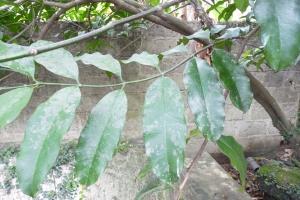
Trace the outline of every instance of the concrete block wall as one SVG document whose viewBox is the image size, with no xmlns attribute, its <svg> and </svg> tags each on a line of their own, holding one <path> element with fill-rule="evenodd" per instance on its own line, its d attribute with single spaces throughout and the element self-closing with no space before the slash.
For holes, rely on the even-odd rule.
<svg viewBox="0 0 300 200">
<path fill-rule="evenodd" d="M 226 101 L 226 119 L 224 133 L 226 135 L 233 135 L 243 146 L 246 152 L 258 152 L 268 151 L 277 146 L 280 140 L 282 139 L 278 132 L 273 126 L 271 120 L 268 115 L 260 105 L 254 100 L 248 113 L 243 113 L 234 107 L 228 98 Z M 140 53 L 145 50 L 150 53 L 157 54 L 176 46 L 178 40 L 181 36 L 174 32 L 156 25 L 147 31 L 145 35 L 134 43 L 130 43 L 142 32 L 137 32 L 127 38 L 109 38 L 104 35 L 101 39 L 106 42 L 109 42 L 114 48 L 106 46 L 99 51 L 103 54 L 109 53 L 119 59 L 125 59 L 136 53 Z M 271 94 L 275 97 L 289 119 L 294 123 L 296 119 L 296 114 L 299 108 L 300 70 L 299 66 L 290 67 L 286 70 L 276 73 L 264 66 L 264 71 L 258 71 L 253 67 L 248 68 L 267 88 Z M 137 145 L 142 145 L 142 107 L 146 90 L 153 80 L 136 84 L 126 85 L 124 89 L 127 95 L 128 103 L 127 121 L 123 130 L 122 137 Z M 48 86 L 36 89 L 28 105 L 22 112 L 16 121 L 4 128 L 0 134 L 0 147 L 12 145 L 16 146 L 22 141 L 25 130 L 26 122 L 39 104 L 45 101 L 56 91 L 62 88 L 61 86 Z M 77 110 L 74 122 L 68 133 L 64 136 L 64 142 L 71 140 L 77 139 L 86 122 L 90 110 L 103 96 L 120 87 L 108 87 L 104 88 L 81 88 L 82 100 Z M 92 66 L 86 66 L 79 62 L 80 82 L 83 84 L 114 84 L 120 82 L 119 78 L 114 75 L 110 80 L 104 72 Z M 141 79 L 151 77 L 159 72 L 155 69 L 148 66 L 142 66 L 136 63 L 132 63 L 121 66 L 124 81 Z M 184 86 L 182 80 L 182 73 L 185 66 L 183 65 L 178 68 L 167 75 L 177 83 L 182 93 L 186 108 L 186 117 L 188 125 L 188 130 L 192 130 L 195 126 L 192 115 L 187 105 Z M 41 81 L 50 82 L 72 83 L 73 81 L 53 74 L 42 67 L 37 67 L 36 78 Z M 163 71 L 170 68 L 186 58 L 186 54 L 177 53 L 164 57 L 160 64 Z M 46 40 L 57 41 L 61 40 L 64 31 L 70 29 L 71 25 L 65 26 L 65 24 L 57 23 L 48 34 Z M 29 83 L 32 81 L 22 75 L 15 74 L 0 82 L 1 86 L 9 86 Z M 187 153 L 194 153 L 201 145 L 203 138 L 200 136 L 189 141 Z M 70 46 L 65 48 L 75 55 L 78 51 L 84 51 L 87 42 Z M 210 143 L 207 148 L 208 152 L 215 153 L 219 152 L 215 144 Z M 238 41 L 234 46 L 233 54 L 237 52 L 239 44 Z M 251 45 L 259 45 L 257 41 L 253 40 Z M 125 50 L 121 51 L 127 44 L 131 44 Z M 60 33 L 59 37 L 53 37 L 58 33 Z"/>
</svg>

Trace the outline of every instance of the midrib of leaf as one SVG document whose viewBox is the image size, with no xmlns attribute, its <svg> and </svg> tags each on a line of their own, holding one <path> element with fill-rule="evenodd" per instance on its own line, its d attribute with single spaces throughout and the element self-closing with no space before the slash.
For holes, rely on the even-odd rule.
<svg viewBox="0 0 300 200">
<path fill-rule="evenodd" d="M 95 156 L 97 152 L 100 147 L 99 143 L 98 144 L 97 150 L 96 148 L 94 155 L 93 153 L 93 158 L 90 166 L 88 171 L 88 175 L 90 175 L 92 173 L 91 170 L 91 165 L 92 167 L 95 161 Z M 111 114 L 110 116 L 106 121 L 105 126 L 103 130 L 103 132 L 101 133 L 104 133 L 107 127 L 107 125 L 111 120 Z M 115 99 L 114 100 L 113 104 L 110 105 L 114 105 L 120 94 L 120 91 L 118 91 L 118 93 Z M 101 141 L 102 136 L 103 138 L 103 134 L 101 134 L 100 139 L 99 137 L 99 141 L 100 143 Z M 88 180 L 87 181 L 88 183 Z"/>
<path fill-rule="evenodd" d="M 166 151 L 166 155 L 168 162 L 168 172 L 170 172 L 170 160 L 168 154 L 169 156 L 169 149 L 167 145 L 167 133 L 166 126 L 165 113 L 166 109 L 164 108 L 166 107 L 165 104 L 165 89 L 164 91 L 165 85 L 165 77 L 163 77 L 162 94 L 163 92 L 163 109 L 164 113 L 163 111 L 164 115 L 164 129 L 165 135 L 164 133 L 165 139 L 164 137 L 166 146 L 167 149 Z M 170 177 L 167 178 L 170 180 Z"/>
<path fill-rule="evenodd" d="M 44 149 L 43 148 L 46 142 L 45 139 L 45 137 L 46 139 L 49 134 L 50 136 L 52 132 L 49 131 L 52 130 L 53 126 L 51 126 L 50 127 L 47 134 L 45 135 L 43 144 L 42 145 L 40 149 Z M 37 158 L 34 166 L 35 166 L 34 168 L 33 175 L 37 173 L 35 173 L 37 169 L 37 165 L 37 164 L 40 159 L 41 151 L 39 151 L 38 158 Z M 33 191 L 33 184 L 31 184 L 31 191 Z M 35 181 L 36 176 L 33 176 L 33 180 L 31 181 Z M 57 117 L 55 117 L 53 121 L 55 120 L 56 122 Z M 46 158 L 42 157 L 42 160 Z M 38 168 L 39 170 L 40 168 L 40 167 Z M 63 107 L 62 105 L 61 107 Z M 51 124 L 53 125 L 53 123 Z"/>
<path fill-rule="evenodd" d="M 205 93 L 203 87 L 203 81 L 200 75 L 200 73 L 198 67 L 197 68 L 197 72 L 200 79 L 200 82 L 202 90 L 202 94 L 204 98 L 205 106 L 206 110 L 208 114 L 207 118 L 208 118 L 210 125 L 210 131 L 212 127 L 211 125 L 213 123 L 211 122 L 210 113 L 207 106 L 207 101 L 205 95 Z M 196 62 L 196 67 L 197 65 L 197 60 Z M 206 134 L 210 134 L 208 133 L 203 133 Z"/>
<path fill-rule="evenodd" d="M 232 73 L 233 75 L 231 77 L 234 84 L 233 83 L 234 88 L 233 89 L 237 94 L 238 98 L 239 96 L 238 100 L 239 102 L 243 107 L 244 109 L 244 105 L 243 103 L 240 95 L 240 91 L 237 86 L 235 79 L 232 77 L 236 77 L 235 74 L 236 73 Z M 222 58 L 221 58 L 223 65 L 227 71 L 230 71 L 226 66 L 225 62 L 223 62 Z M 234 72 L 234 69 L 231 71 Z M 240 67 L 239 65 L 238 67 Z M 229 74 L 231 74 L 230 72 Z"/>
<path fill-rule="evenodd" d="M 277 28 L 278 38 L 280 39 L 278 51 L 279 51 L 279 55 L 283 54 L 282 53 L 282 51 L 280 51 L 281 49 L 282 40 L 280 36 L 281 35 L 279 25 L 279 21 L 277 17 L 278 16 L 273 15 L 278 12 L 277 11 L 276 2 L 274 6 L 273 2 L 274 3 L 274 1 L 270 1 L 273 3 L 270 4 L 273 4 L 273 8 L 275 12 L 272 12 L 272 18 L 275 19 L 276 19 L 278 25 Z M 280 61 L 279 59 L 275 59 L 277 60 L 276 64 L 277 66 Z"/>
<path fill-rule="evenodd" d="M 44 146 L 46 142 L 45 138 L 47 138 L 47 136 L 52 134 L 52 131 L 51 131 L 53 128 L 53 126 L 49 126 L 51 127 L 48 129 L 48 132 L 45 136 L 41 147 L 44 147 Z M 37 167 L 36 167 L 40 160 L 40 155 L 41 151 L 39 151 L 38 158 L 35 163 L 35 166 L 33 175 L 36 174 Z M 56 121 L 57 118 L 59 118 L 57 114 L 53 121 Z M 35 178 L 38 176 L 33 176 L 33 181 L 35 181 Z M 32 188 L 31 188 L 32 190 L 30 191 L 33 191 L 33 186 L 35 185 L 31 184 Z M 63 104 L 62 103 L 60 107 L 63 108 Z M 59 110 L 61 110 L 60 108 Z M 58 111 L 57 113 L 59 113 Z M 51 124 L 53 125 L 53 123 Z M 44 148 L 40 148 L 42 149 Z"/>
</svg>

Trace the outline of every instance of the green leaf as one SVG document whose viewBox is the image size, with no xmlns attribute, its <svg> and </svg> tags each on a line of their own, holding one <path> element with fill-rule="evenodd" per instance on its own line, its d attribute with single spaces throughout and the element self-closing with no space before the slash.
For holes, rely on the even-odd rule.
<svg viewBox="0 0 300 200">
<path fill-rule="evenodd" d="M 230 98 L 235 107 L 239 109 L 244 112 L 247 112 L 249 109 L 253 98 L 253 94 L 250 87 L 250 79 L 246 76 L 243 65 L 236 61 L 232 54 L 221 49 L 214 49 L 212 55 L 213 64 L 219 73 L 220 78 L 225 87 L 230 91 Z"/>
<path fill-rule="evenodd" d="M 199 135 L 202 134 L 200 130 L 197 128 L 193 129 L 191 132 L 190 130 L 190 134 L 186 139 L 186 145 L 190 139 Z"/>
<path fill-rule="evenodd" d="M 228 0 L 222 0 L 224 1 L 219 1 L 215 4 L 210 7 L 206 10 L 206 13 L 208 13 L 213 10 L 219 8 L 217 7 L 221 6 L 226 2 L 228 2 Z"/>
<path fill-rule="evenodd" d="M 141 200 L 150 195 L 156 193 L 162 192 L 166 190 L 173 189 L 175 188 L 170 184 L 167 184 L 161 181 L 156 177 L 153 177 L 148 184 L 136 195 L 135 200 Z"/>
<path fill-rule="evenodd" d="M 164 56 L 169 55 L 173 53 L 188 52 L 188 50 L 185 45 L 181 44 L 169 50 L 162 53 L 160 54 Z"/>
<path fill-rule="evenodd" d="M 234 0 L 234 5 L 235 3 L 237 10 L 238 8 L 241 12 L 245 12 L 247 8 L 249 5 L 249 4 L 248 0 Z"/>
<path fill-rule="evenodd" d="M 20 153 L 17 159 L 16 169 L 21 190 L 26 194 L 32 197 L 38 192 L 38 185 L 42 183 L 46 177 L 51 167 L 54 163 L 58 155 L 60 148 L 60 143 L 63 136 L 69 129 L 73 121 L 76 108 L 80 104 L 81 94 L 79 88 L 75 87 L 68 87 L 58 91 L 45 102 L 39 105 L 35 112 L 30 118 L 27 123 L 24 140 L 21 142 Z"/>
<path fill-rule="evenodd" d="M 229 20 L 233 13 L 236 9 L 236 5 L 234 4 L 229 4 L 227 8 L 224 9 L 221 13 L 218 18 L 218 19 L 220 22 L 223 17 L 225 21 Z"/>
<path fill-rule="evenodd" d="M 81 60 L 84 64 L 89 65 L 89 64 L 93 65 L 102 70 L 108 71 L 115 74 L 120 77 L 121 77 L 121 68 L 120 63 L 109 54 L 105 55 L 100 54 L 99 52 L 96 52 L 92 54 L 87 54 L 87 53 L 79 57 L 76 57 L 75 60 Z"/>
<path fill-rule="evenodd" d="M 141 64 L 144 65 L 155 66 L 153 67 L 159 68 L 159 60 L 157 55 L 155 54 L 150 54 L 147 52 L 143 52 L 140 54 L 133 54 L 130 58 L 126 60 L 124 60 L 120 61 L 126 64 L 132 62 L 136 62 Z"/>
<path fill-rule="evenodd" d="M 210 30 L 211 34 L 219 33 L 219 32 L 225 28 L 226 28 L 226 25 L 213 25 Z"/>
<path fill-rule="evenodd" d="M 152 6 L 156 6 L 160 4 L 160 0 L 149 0 L 150 5 Z"/>
<path fill-rule="evenodd" d="M 200 131 L 202 132 L 205 138 L 211 141 L 215 141 L 219 139 L 224 128 L 225 112 L 224 110 L 225 102 L 224 98 L 222 94 L 222 89 L 216 73 L 214 69 L 205 61 L 201 59 L 195 57 L 188 62 L 185 68 L 184 73 L 184 79 L 183 79 L 187 92 L 187 96 L 189 105 L 192 112 L 195 118 L 195 122 Z"/>
<path fill-rule="evenodd" d="M 193 39 L 195 38 L 207 40 L 210 38 L 210 32 L 209 30 L 205 30 L 205 31 L 201 29 L 199 31 L 189 36 L 186 36 L 187 39 Z"/>
<path fill-rule="evenodd" d="M 78 82 L 78 66 L 73 57 L 71 53 L 67 51 L 62 48 L 54 50 L 34 56 L 34 60 L 38 63 L 42 65 L 51 72 L 61 76 L 74 79 Z M 48 45 L 53 43 L 54 42 L 42 41 L 44 40 L 40 40 L 30 46 L 34 47 L 38 47 Z"/>
<path fill-rule="evenodd" d="M 23 87 L 25 88 L 20 88 L 12 90 L 1 95 L 0 96 L 0 132 L 3 127 L 12 122 L 15 120 L 22 110 L 28 103 L 33 91 L 33 89 L 28 87 Z"/>
<path fill-rule="evenodd" d="M 186 128 L 186 124 L 184 106 L 180 90 L 174 81 L 167 77 L 161 77 L 151 84 L 146 93 L 145 102 L 143 108 L 143 133 L 146 152 L 148 158 L 151 164 L 153 171 L 160 180 L 168 183 L 177 181 L 183 168 L 184 158 Z"/>
<path fill-rule="evenodd" d="M 11 69 L 15 71 L 26 75 L 33 78 L 34 76 L 35 70 L 35 66 L 34 61 L 32 57 L 25 57 L 27 58 L 23 58 L 5 62 L 1 62 L 0 65 L 2 67 L 10 68 Z M 5 58 L 11 56 L 12 54 L 24 51 L 29 51 L 29 49 L 30 48 L 21 46 L 14 44 L 7 44 L 0 41 L 0 59 L 3 58 Z"/>
<path fill-rule="evenodd" d="M 124 90 L 120 89 L 112 92 L 103 97 L 95 107 L 91 111 L 87 122 L 81 134 L 79 139 L 75 157 L 76 162 L 75 163 L 76 174 L 80 183 L 89 186 L 96 182 L 101 173 L 104 171 L 112 157 L 116 148 L 126 119 L 127 103 L 127 99 Z"/>
<path fill-rule="evenodd" d="M 185 37 L 184 37 L 180 39 L 179 40 L 177 43 L 177 45 L 183 44 L 186 45 L 189 41 L 190 40 Z"/>
<path fill-rule="evenodd" d="M 300 18 L 300 5 L 299 0 L 292 0 L 288 1 L 282 0 L 257 0 L 254 6 L 254 14 L 259 25 L 261 26 L 260 31 L 260 39 L 264 47 L 266 61 L 273 69 L 277 71 L 285 69 L 287 67 L 292 65 L 298 56 L 300 52 L 300 22 L 299 24 Z"/>
<path fill-rule="evenodd" d="M 151 170 L 152 172 L 152 167 L 150 163 L 149 163 L 145 165 L 144 165 L 135 179 L 136 180 L 138 178 L 142 178 L 146 176 Z"/>
<path fill-rule="evenodd" d="M 248 164 L 245 158 L 243 153 L 243 149 L 241 145 L 237 143 L 235 139 L 231 136 L 226 136 L 222 135 L 217 142 L 216 142 L 221 151 L 228 157 L 229 157 L 231 165 L 237 170 L 238 170 L 240 174 L 240 178 L 242 181 L 242 185 L 240 189 L 242 191 L 246 190 L 245 189 L 246 180 L 247 166 Z"/>
</svg>

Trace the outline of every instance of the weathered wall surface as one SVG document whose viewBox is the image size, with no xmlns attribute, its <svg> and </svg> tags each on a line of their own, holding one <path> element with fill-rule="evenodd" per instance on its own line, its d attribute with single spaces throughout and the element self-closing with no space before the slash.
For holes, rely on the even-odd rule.
<svg viewBox="0 0 300 200">
<path fill-rule="evenodd" d="M 281 139 L 264 109 L 254 100 L 250 109 L 246 114 L 233 107 L 229 99 L 226 100 L 226 118 L 224 135 L 233 135 L 243 146 L 246 152 L 258 152 L 268 151 L 278 144 Z M 267 88 L 270 92 L 277 100 L 288 118 L 294 122 L 296 118 L 296 114 L 298 109 L 300 85 L 300 66 L 295 66 L 287 69 L 287 70 L 276 73 L 264 66 L 264 71 L 257 71 L 254 66 L 249 69 Z M 104 37 L 102 40 L 108 42 L 115 47 L 114 49 L 107 46 L 100 51 L 103 55 L 109 53 L 118 58 L 127 58 L 136 52 L 140 53 L 144 51 L 157 54 L 167 50 L 172 47 L 176 46 L 177 41 L 181 36 L 178 34 L 158 26 L 153 26 L 144 36 L 133 43 L 130 43 L 142 33 L 138 32 L 128 38 L 122 38 L 122 37 L 110 39 Z M 142 107 L 146 90 L 153 81 L 149 81 L 136 84 L 125 85 L 125 90 L 129 102 L 127 116 L 127 120 L 121 137 L 128 139 L 131 143 L 142 144 Z M 31 99 L 29 104 L 22 112 L 16 121 L 2 130 L 0 136 L 0 147 L 12 145 L 17 145 L 22 141 L 27 120 L 32 114 L 38 105 L 46 100 L 56 91 L 63 87 L 57 86 L 51 87 L 47 86 L 36 89 Z M 64 138 L 65 141 L 77 139 L 86 122 L 90 110 L 104 95 L 117 88 L 82 88 L 82 100 L 80 105 L 77 110 L 75 119 L 73 124 L 69 131 Z M 115 75 L 110 81 L 105 72 L 99 70 L 95 67 L 91 66 L 86 66 L 79 62 L 80 78 L 81 84 L 112 84 L 121 82 Z M 126 81 L 147 78 L 159 73 L 153 68 L 134 63 L 122 66 L 123 77 Z M 184 65 L 168 74 L 179 86 L 182 92 L 186 107 L 186 116 L 189 131 L 195 127 L 192 115 L 187 105 L 184 87 L 182 80 Z M 61 82 L 72 83 L 72 80 L 57 76 L 46 70 L 42 67 L 38 67 L 36 77 L 38 80 L 46 82 Z M 30 83 L 29 79 L 22 75 L 16 73 L 8 78 L 1 81 L 1 86 L 10 86 Z M 64 31 L 75 27 L 69 25 L 57 24 L 48 35 L 46 40 L 57 41 L 61 39 Z M 185 58 L 186 54 L 173 54 L 164 58 L 160 65 L 163 71 L 175 65 Z M 198 149 L 203 140 L 200 135 L 199 137 L 190 141 L 187 152 L 192 153 Z M 67 47 L 74 55 L 80 51 L 84 50 L 86 43 Z M 208 145 L 207 151 L 213 153 L 219 152 L 214 143 Z M 239 44 L 237 41 L 233 52 L 237 52 Z M 258 42 L 254 40 L 250 44 L 259 46 Z M 121 50 L 128 44 L 130 44 L 128 48 Z M 61 33 L 58 37 L 54 37 L 57 33 Z"/>
</svg>

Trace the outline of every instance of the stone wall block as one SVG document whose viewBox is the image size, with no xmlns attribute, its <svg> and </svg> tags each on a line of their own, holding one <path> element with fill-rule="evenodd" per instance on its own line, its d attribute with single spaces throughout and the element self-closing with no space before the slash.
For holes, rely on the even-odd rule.
<svg viewBox="0 0 300 200">
<path fill-rule="evenodd" d="M 256 101 L 250 108 L 250 114 L 249 112 L 251 120 L 255 121 L 256 120 L 261 120 L 270 119 L 270 117 L 263 107 L 258 103 Z"/>
<path fill-rule="evenodd" d="M 267 124 L 263 121 L 241 121 L 238 126 L 238 133 L 239 137 L 245 137 L 253 135 L 265 135 L 266 133 L 266 128 Z"/>
<path fill-rule="evenodd" d="M 146 51 L 150 54 L 157 54 L 157 55 L 170 49 L 178 45 L 177 44 L 176 38 L 168 37 L 165 38 L 153 38 L 155 39 L 149 38 L 148 40 L 148 38 L 143 40 L 143 44 L 141 48 L 144 50 L 142 51 Z"/>
<path fill-rule="evenodd" d="M 226 120 L 230 121 L 233 120 L 242 120 L 243 118 L 243 112 L 241 111 L 231 104 L 232 105 L 228 104 L 225 104 L 225 108 Z"/>
</svg>

